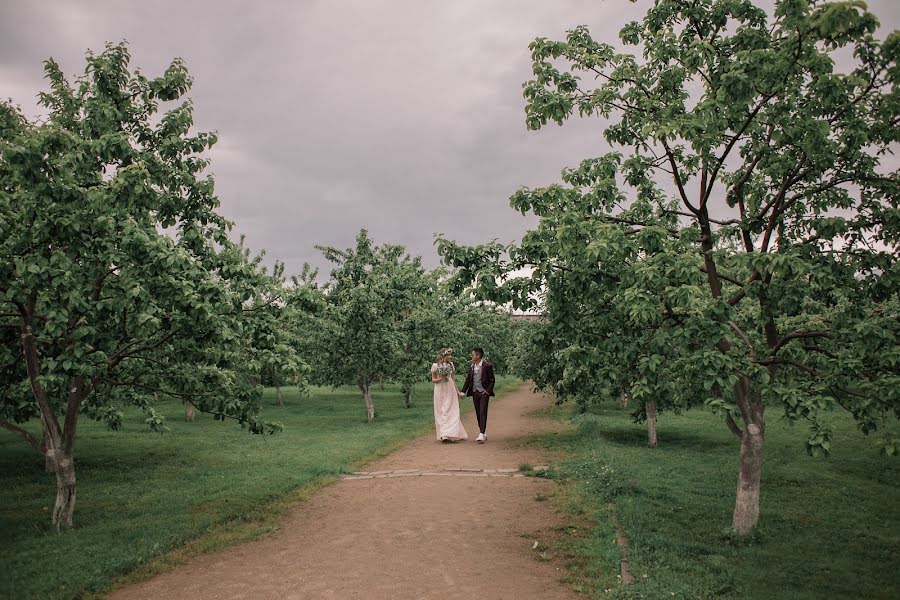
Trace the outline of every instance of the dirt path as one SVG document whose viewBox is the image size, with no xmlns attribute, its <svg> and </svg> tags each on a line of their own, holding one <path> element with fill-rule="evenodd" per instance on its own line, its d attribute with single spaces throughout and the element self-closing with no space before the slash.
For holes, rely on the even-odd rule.
<svg viewBox="0 0 900 600">
<path fill-rule="evenodd" d="M 560 580 L 560 567 L 537 559 L 533 540 L 546 540 L 550 531 L 564 523 L 548 504 L 535 498 L 552 492 L 552 481 L 500 472 L 453 471 L 448 469 L 514 469 L 525 463 L 545 465 L 549 457 L 537 448 L 524 446 L 527 436 L 559 427 L 551 421 L 527 415 L 549 405 L 547 397 L 530 393 L 525 387 L 491 401 L 486 444 L 473 443 L 477 428 L 472 411 L 462 419 L 471 439 L 467 442 L 441 445 L 432 434 L 412 441 L 408 446 L 365 467 L 367 472 L 404 471 L 408 473 L 342 480 L 316 493 L 311 499 L 291 510 L 276 535 L 201 557 L 176 570 L 114 592 L 109 599 L 381 599 L 433 598 L 450 599 L 565 599 L 578 597 Z"/>
</svg>

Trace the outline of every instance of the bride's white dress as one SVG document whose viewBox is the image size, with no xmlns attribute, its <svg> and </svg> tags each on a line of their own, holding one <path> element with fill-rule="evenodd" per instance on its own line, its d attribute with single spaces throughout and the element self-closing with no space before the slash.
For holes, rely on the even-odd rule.
<svg viewBox="0 0 900 600">
<path fill-rule="evenodd" d="M 448 379 L 439 383 L 434 383 L 434 410 L 437 439 L 442 440 L 465 440 L 469 437 L 460 420 L 460 413 L 457 392 L 452 379 Z M 437 368 L 437 363 L 433 363 L 431 369 L 433 374 Z"/>
</svg>

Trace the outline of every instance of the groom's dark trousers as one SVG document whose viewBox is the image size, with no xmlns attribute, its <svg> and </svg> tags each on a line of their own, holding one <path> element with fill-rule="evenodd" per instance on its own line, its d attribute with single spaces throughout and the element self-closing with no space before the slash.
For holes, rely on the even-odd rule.
<svg viewBox="0 0 900 600">
<path fill-rule="evenodd" d="M 486 392 L 473 391 L 472 396 L 479 430 L 482 434 L 486 432 L 487 419 L 490 395 Z"/>
</svg>

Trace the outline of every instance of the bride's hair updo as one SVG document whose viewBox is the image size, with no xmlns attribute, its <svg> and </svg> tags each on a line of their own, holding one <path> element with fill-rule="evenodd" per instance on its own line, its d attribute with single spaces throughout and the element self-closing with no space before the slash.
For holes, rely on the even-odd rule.
<svg viewBox="0 0 900 600">
<path fill-rule="evenodd" d="M 441 363 L 446 356 L 452 358 L 452 349 L 447 347 L 440 349 L 438 353 L 436 362 Z"/>
</svg>

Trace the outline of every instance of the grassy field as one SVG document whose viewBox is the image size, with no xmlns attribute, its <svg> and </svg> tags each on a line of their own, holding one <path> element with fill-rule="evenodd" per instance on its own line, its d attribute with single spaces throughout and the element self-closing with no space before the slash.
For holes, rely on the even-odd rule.
<svg viewBox="0 0 900 600">
<path fill-rule="evenodd" d="M 48 523 L 55 491 L 54 477 L 44 472 L 42 459 L 13 434 L 0 435 L 0 598 L 77 599 L 105 591 L 118 579 L 145 577 L 193 555 L 263 535 L 277 526 L 277 517 L 284 509 L 341 473 L 351 471 L 369 459 L 386 453 L 433 426 L 430 383 L 417 387 L 412 408 L 405 409 L 398 390 L 390 385 L 373 391 L 378 421 L 367 425 L 363 401 L 355 388 L 313 389 L 309 397 L 298 397 L 291 388 L 285 388 L 285 408 L 276 407 L 271 389 L 264 400 L 264 417 L 283 422 L 286 430 L 274 436 L 252 436 L 233 422 L 219 422 L 200 414 L 194 423 L 185 423 L 180 403 L 161 404 L 172 432 L 162 434 L 150 433 L 139 412 L 127 412 L 123 431 L 110 432 L 102 424 L 81 420 L 76 451 L 78 494 L 73 529 L 59 534 Z M 515 385 L 515 379 L 498 378 L 497 391 Z M 471 409 L 471 402 L 462 402 L 463 409 Z"/>
<path fill-rule="evenodd" d="M 682 415 L 662 415 L 659 420 L 660 447 L 653 449 L 646 446 L 646 430 L 613 403 L 595 406 L 586 415 L 572 416 L 571 407 L 553 409 L 558 418 L 572 418 L 577 425 L 571 432 L 549 436 L 540 443 L 572 454 L 547 475 L 567 482 L 556 497 L 573 516 L 573 527 L 557 542 L 557 550 L 571 563 L 573 584 L 595 598 L 855 599 L 900 598 L 900 460 L 879 455 L 872 439 L 859 435 L 849 416 L 835 415 L 836 435 L 830 458 L 809 458 L 803 449 L 804 427 L 792 427 L 773 414 L 768 417 L 763 474 L 760 527 L 751 540 L 737 540 L 729 531 L 737 478 L 738 442 L 716 416 L 698 410 Z M 629 587 L 618 584 L 620 550 L 614 543 L 614 530 L 608 519 L 613 509 L 630 541 L 631 569 L 638 581 Z"/>
</svg>

